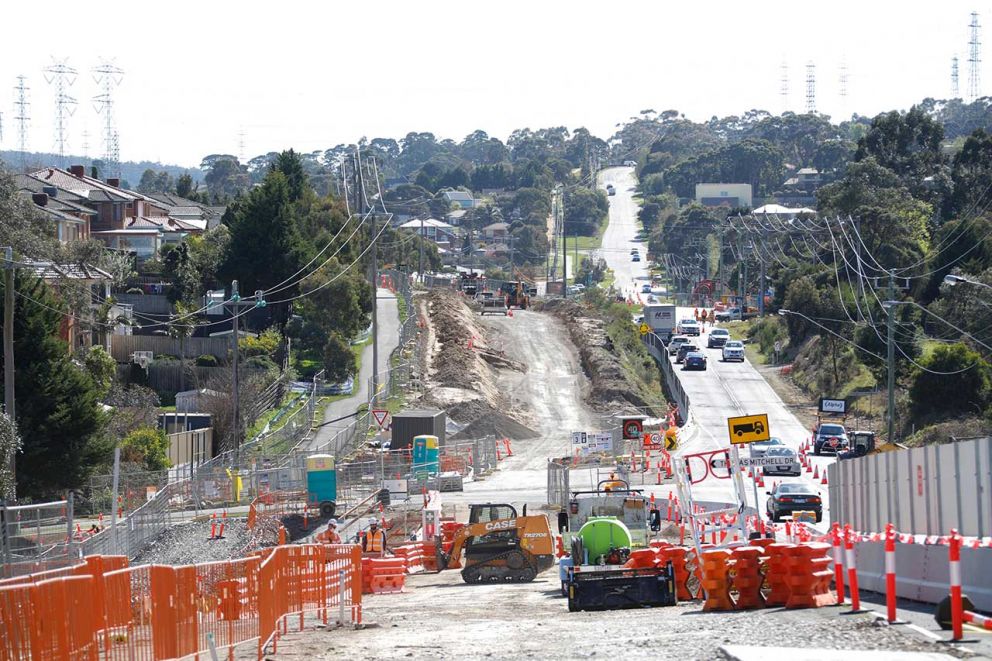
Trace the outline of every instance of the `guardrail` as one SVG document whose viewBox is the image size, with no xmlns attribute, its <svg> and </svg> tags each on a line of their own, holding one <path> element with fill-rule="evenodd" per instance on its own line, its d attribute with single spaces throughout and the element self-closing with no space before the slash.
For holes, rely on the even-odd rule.
<svg viewBox="0 0 992 661">
<path fill-rule="evenodd" d="M 650 354 L 658 364 L 664 376 L 668 389 L 679 408 L 679 412 L 683 421 L 688 420 L 690 400 L 681 383 L 673 367 L 667 352 L 666 346 L 660 337 L 655 332 L 649 332 L 641 337 Z"/>
</svg>

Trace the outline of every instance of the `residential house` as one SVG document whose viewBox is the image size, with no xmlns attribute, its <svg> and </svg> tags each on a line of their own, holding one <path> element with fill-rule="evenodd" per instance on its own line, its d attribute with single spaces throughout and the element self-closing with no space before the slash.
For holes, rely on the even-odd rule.
<svg viewBox="0 0 992 661">
<path fill-rule="evenodd" d="M 457 227 L 461 225 L 468 211 L 465 209 L 457 209 L 446 214 L 445 219 L 450 225 Z"/>
<path fill-rule="evenodd" d="M 712 207 L 727 206 L 732 208 L 752 206 L 752 188 L 751 184 L 735 183 L 700 183 L 695 185 L 695 201 L 705 206 Z"/>
<path fill-rule="evenodd" d="M 800 216 L 812 218 L 816 216 L 816 210 L 804 207 L 798 208 L 791 208 L 776 204 L 767 204 L 753 210 L 752 214 L 756 216 L 763 216 L 770 215 L 782 220 L 793 220 Z"/>
<path fill-rule="evenodd" d="M 162 193 L 154 193 L 147 196 L 163 205 L 166 209 L 169 217 L 190 223 L 197 226 L 204 230 L 210 230 L 220 225 L 226 207 L 210 206 L 172 194 Z"/>
<path fill-rule="evenodd" d="M 86 240 L 90 238 L 91 219 L 96 215 L 95 211 L 85 205 L 88 199 L 43 183 L 27 175 L 15 175 L 15 183 L 21 196 L 30 199 L 40 213 L 56 224 L 56 236 L 60 242 L 65 243 L 77 240 Z"/>
<path fill-rule="evenodd" d="M 788 179 L 783 183 L 783 189 L 800 191 L 812 192 L 818 189 L 822 182 L 822 175 L 817 169 L 808 167 L 801 168 L 796 172 L 795 176 Z"/>
<path fill-rule="evenodd" d="M 488 243 L 508 243 L 510 239 L 510 224 L 503 222 L 496 222 L 484 227 L 482 230 L 483 236 Z"/>
<path fill-rule="evenodd" d="M 450 191 L 443 191 L 442 196 L 450 207 L 456 207 L 460 209 L 468 209 L 475 208 L 478 204 L 471 193 L 466 191 L 452 190 Z"/>
<path fill-rule="evenodd" d="M 111 275 L 101 269 L 85 264 L 56 264 L 45 261 L 25 261 L 21 268 L 39 278 L 57 290 L 61 283 L 68 281 L 87 287 L 94 303 L 104 300 L 110 296 Z M 71 350 L 92 346 L 93 334 L 78 317 L 70 314 L 64 314 L 60 328 L 60 335 L 68 344 Z M 119 308 L 109 310 L 108 316 L 114 319 L 128 316 L 128 310 Z M 114 332 L 122 333 L 127 332 L 118 327 Z M 94 308 L 99 306 L 94 304 Z"/>
<path fill-rule="evenodd" d="M 459 239 L 453 227 L 447 223 L 429 217 L 428 219 L 412 220 L 400 225 L 399 229 L 411 230 L 417 234 L 424 237 L 438 245 L 438 247 L 447 250 L 457 249 L 459 243 Z"/>
</svg>

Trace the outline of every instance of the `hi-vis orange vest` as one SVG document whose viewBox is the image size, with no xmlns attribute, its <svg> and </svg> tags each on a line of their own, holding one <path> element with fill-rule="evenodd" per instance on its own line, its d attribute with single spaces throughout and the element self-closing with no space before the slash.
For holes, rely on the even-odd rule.
<svg viewBox="0 0 992 661">
<path fill-rule="evenodd" d="M 371 530 L 366 533 L 366 539 L 365 552 L 380 552 L 384 550 L 385 542 L 385 534 L 383 530 Z"/>
</svg>

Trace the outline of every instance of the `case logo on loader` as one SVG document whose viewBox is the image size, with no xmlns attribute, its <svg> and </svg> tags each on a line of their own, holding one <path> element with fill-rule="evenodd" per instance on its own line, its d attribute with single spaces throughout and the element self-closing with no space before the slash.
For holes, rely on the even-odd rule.
<svg viewBox="0 0 992 661">
<path fill-rule="evenodd" d="M 516 519 L 509 519 L 507 520 L 488 522 L 484 525 L 487 531 L 512 529 L 516 527 Z"/>
</svg>

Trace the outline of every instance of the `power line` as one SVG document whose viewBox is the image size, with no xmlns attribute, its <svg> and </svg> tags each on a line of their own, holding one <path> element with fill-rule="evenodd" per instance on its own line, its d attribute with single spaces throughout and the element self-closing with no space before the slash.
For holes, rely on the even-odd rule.
<svg viewBox="0 0 992 661">
<path fill-rule="evenodd" d="M 77 103 L 76 99 L 69 94 L 69 90 L 76 80 L 77 71 L 68 65 L 67 60 L 57 61 L 43 69 L 46 81 L 55 88 L 55 142 L 61 168 L 66 168 L 65 152 L 68 139 L 68 118 L 74 114 Z"/>
</svg>

